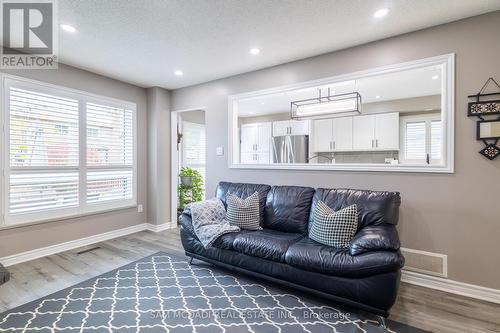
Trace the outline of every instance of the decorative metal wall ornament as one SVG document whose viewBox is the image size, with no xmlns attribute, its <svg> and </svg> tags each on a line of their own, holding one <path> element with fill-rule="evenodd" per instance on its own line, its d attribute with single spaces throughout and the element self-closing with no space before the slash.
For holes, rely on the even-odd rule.
<svg viewBox="0 0 500 333">
<path fill-rule="evenodd" d="M 482 155 L 486 157 L 490 160 L 491 160 L 495 159 L 499 154 L 500 156 L 500 148 L 497 147 L 496 144 L 489 144 L 479 152 Z"/>
<path fill-rule="evenodd" d="M 494 101 L 488 102 L 484 101 L 482 102 L 477 102 L 469 103 L 469 112 L 468 116 L 490 115 L 493 114 L 500 114 L 500 101 Z"/>
<path fill-rule="evenodd" d="M 485 148 L 478 152 L 490 160 L 494 159 L 500 155 L 500 148 L 497 146 L 500 139 L 496 128 L 491 127 L 499 122 L 500 122 L 500 86 L 494 78 L 489 78 L 477 94 L 468 96 L 469 99 L 475 99 L 475 101 L 469 102 L 468 105 L 467 116 L 469 117 L 474 116 L 480 119 L 477 123 L 477 130 L 476 139 L 485 143 Z M 498 92 L 488 93 L 484 93 L 486 89 L 490 84 L 494 84 L 499 90 Z M 483 117 L 487 116 L 491 116 L 496 114 L 498 118 L 488 120 Z M 489 140 L 493 140 L 493 142 L 489 142 Z"/>
</svg>

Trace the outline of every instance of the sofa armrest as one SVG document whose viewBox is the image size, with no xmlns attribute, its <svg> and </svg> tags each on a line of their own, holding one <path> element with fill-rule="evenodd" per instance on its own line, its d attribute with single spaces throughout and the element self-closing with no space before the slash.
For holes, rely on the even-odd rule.
<svg viewBox="0 0 500 333">
<path fill-rule="evenodd" d="M 368 226 L 362 229 L 356 234 L 351 242 L 350 249 L 350 254 L 354 256 L 367 252 L 377 250 L 398 250 L 400 247 L 399 237 L 396 229 L 394 225 L 389 225 L 385 224 L 385 225 Z"/>
<path fill-rule="evenodd" d="M 181 228 L 183 229 L 190 234 L 195 238 L 198 239 L 194 231 L 194 229 L 192 223 L 192 218 L 190 209 L 189 208 L 185 208 L 179 219 L 180 225 L 181 223 Z"/>
<path fill-rule="evenodd" d="M 6 268 L 3 267 L 1 263 L 0 265 L 0 285 L 7 282 L 10 278 L 10 275 Z"/>
</svg>

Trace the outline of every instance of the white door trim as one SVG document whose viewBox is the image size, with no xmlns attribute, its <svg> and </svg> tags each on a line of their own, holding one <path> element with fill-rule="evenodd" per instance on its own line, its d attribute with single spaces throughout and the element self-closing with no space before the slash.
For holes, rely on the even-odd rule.
<svg viewBox="0 0 500 333">
<path fill-rule="evenodd" d="M 179 114 L 186 112 L 195 111 L 204 111 L 206 116 L 206 111 L 204 106 L 200 107 L 187 109 L 177 110 L 171 112 L 171 219 L 172 223 L 176 223 L 177 219 L 177 193 L 178 179 L 177 175 L 179 171 L 179 163 L 177 147 L 177 129 Z"/>
</svg>

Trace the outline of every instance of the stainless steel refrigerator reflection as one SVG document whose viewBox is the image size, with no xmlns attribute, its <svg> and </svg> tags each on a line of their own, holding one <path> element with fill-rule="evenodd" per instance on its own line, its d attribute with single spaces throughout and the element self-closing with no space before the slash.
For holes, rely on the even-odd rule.
<svg viewBox="0 0 500 333">
<path fill-rule="evenodd" d="M 308 145 L 309 135 L 288 135 L 286 136 L 277 136 L 272 138 L 272 146 L 273 154 L 272 152 L 273 163 L 308 163 Z"/>
</svg>

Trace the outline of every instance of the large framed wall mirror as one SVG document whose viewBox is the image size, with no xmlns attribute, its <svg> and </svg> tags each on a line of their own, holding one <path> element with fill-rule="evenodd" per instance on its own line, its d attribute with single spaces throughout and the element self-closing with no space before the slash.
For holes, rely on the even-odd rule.
<svg viewBox="0 0 500 333">
<path fill-rule="evenodd" d="M 229 96 L 229 167 L 234 168 L 356 170 L 367 171 L 453 172 L 454 55 L 451 54 L 304 83 Z"/>
</svg>

